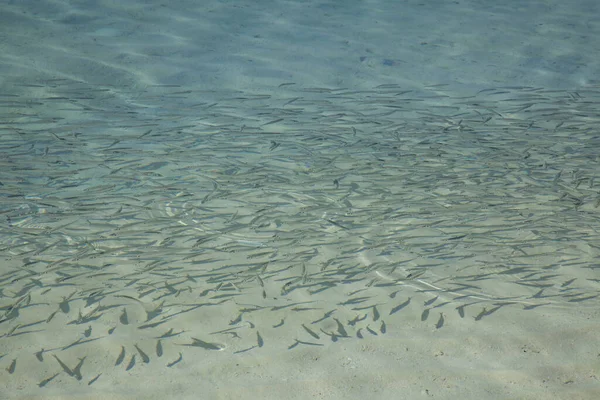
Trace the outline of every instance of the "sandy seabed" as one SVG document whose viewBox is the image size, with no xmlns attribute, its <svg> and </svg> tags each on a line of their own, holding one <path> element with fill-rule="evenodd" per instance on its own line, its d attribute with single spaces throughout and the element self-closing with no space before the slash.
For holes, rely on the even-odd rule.
<svg viewBox="0 0 600 400">
<path fill-rule="evenodd" d="M 598 192 L 600 86 L 592 79 L 599 66 L 593 55 L 598 43 L 592 4 L 581 3 L 567 10 L 551 2 L 519 8 L 462 4 L 349 5 L 342 9 L 331 3 L 202 3 L 181 1 L 168 6 L 157 3 L 20 3 L 3 6 L 0 96 L 0 397 L 13 399 L 322 398 L 600 399 L 598 328 L 600 198 Z"/>
</svg>

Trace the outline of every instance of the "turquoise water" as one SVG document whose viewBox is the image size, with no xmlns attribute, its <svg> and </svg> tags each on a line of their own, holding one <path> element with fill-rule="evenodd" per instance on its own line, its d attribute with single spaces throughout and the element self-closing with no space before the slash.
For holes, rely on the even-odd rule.
<svg viewBox="0 0 600 400">
<path fill-rule="evenodd" d="M 0 377 L 2 398 L 282 398 L 337 398 L 594 399 L 598 397 L 597 316 L 600 289 L 598 271 L 600 215 L 599 158 L 598 6 L 592 2 L 301 2 L 35 2 L 8 2 L 1 6 L 0 101 Z"/>
</svg>

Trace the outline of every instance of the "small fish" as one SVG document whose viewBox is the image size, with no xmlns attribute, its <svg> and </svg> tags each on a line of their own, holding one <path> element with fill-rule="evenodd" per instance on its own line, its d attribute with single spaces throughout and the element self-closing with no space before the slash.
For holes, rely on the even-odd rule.
<svg viewBox="0 0 600 400">
<path fill-rule="evenodd" d="M 288 350 L 290 350 L 301 344 L 312 346 L 325 346 L 322 344 L 318 343 L 314 343 L 310 342 L 300 341 L 296 339 L 294 344 L 290 345 L 288 348 Z"/>
<path fill-rule="evenodd" d="M 259 348 L 262 348 L 264 344 L 264 341 L 259 332 L 257 330 L 257 343 Z"/>
<path fill-rule="evenodd" d="M 317 320 L 311 322 L 311 324 L 316 324 L 323 321 L 323 320 L 327 319 L 332 316 L 334 312 L 335 314 L 336 309 L 329 311 L 325 313 L 323 317 Z"/>
<path fill-rule="evenodd" d="M 438 296 L 434 297 L 434 298 L 424 302 L 424 306 L 428 306 L 432 304 L 436 301 L 437 301 L 437 300 L 439 296 Z"/>
<path fill-rule="evenodd" d="M 173 333 L 173 328 L 172 328 L 167 331 L 167 332 L 163 334 L 159 337 L 158 338 L 160 339 L 172 337 L 177 336 L 184 332 L 185 331 L 176 332 L 178 333 Z"/>
<path fill-rule="evenodd" d="M 337 304 L 339 305 L 348 305 L 359 304 L 371 298 L 369 297 L 371 296 L 364 296 L 362 297 L 358 297 L 350 298 L 343 302 Z"/>
<path fill-rule="evenodd" d="M 177 364 L 181 361 L 182 361 L 183 357 L 181 351 L 179 354 L 179 357 L 174 361 L 167 364 L 167 367 L 170 368 Z"/>
<path fill-rule="evenodd" d="M 370 333 L 375 336 L 378 336 L 377 332 L 375 331 L 367 325 L 366 330 Z"/>
<path fill-rule="evenodd" d="M 48 316 L 47 320 L 46 318 L 46 323 L 48 323 L 53 319 L 56 314 L 57 314 L 58 310 L 57 310 L 53 312 Z"/>
<path fill-rule="evenodd" d="M 38 383 L 38 387 L 42 388 L 43 387 L 44 387 L 50 382 L 57 377 L 60 373 L 56 373 L 56 374 L 50 377 L 45 379 Z"/>
<path fill-rule="evenodd" d="M 63 297 L 63 301 L 60 302 L 59 305 L 60 310 L 65 314 L 68 314 L 70 310 L 69 299 L 70 298 L 67 298 Z"/>
<path fill-rule="evenodd" d="M 380 333 L 385 334 L 387 332 L 387 328 L 385 322 L 382 320 L 380 328 Z"/>
<path fill-rule="evenodd" d="M 358 315 L 354 318 L 353 319 L 348 321 L 349 326 L 353 326 L 360 322 L 364 320 L 368 317 L 368 314 L 364 314 L 363 316 Z"/>
<path fill-rule="evenodd" d="M 133 354 L 126 368 L 126 371 L 128 371 L 132 369 L 135 365 L 136 361 L 136 356 L 137 355 Z"/>
<path fill-rule="evenodd" d="M 379 311 L 378 311 L 376 306 L 373 306 L 373 321 L 377 321 L 380 317 Z"/>
<path fill-rule="evenodd" d="M 273 124 L 280 122 L 284 120 L 284 118 L 278 118 L 280 119 L 273 120 L 263 124 L 260 126 L 265 126 Z"/>
<path fill-rule="evenodd" d="M 288 350 L 290 350 L 294 348 L 300 344 L 300 342 L 296 339 L 294 343 L 288 347 Z"/>
<path fill-rule="evenodd" d="M 241 312 L 235 319 L 230 321 L 229 323 L 230 327 L 231 325 L 235 325 L 241 322 L 243 317 L 244 312 Z"/>
<path fill-rule="evenodd" d="M 154 310 L 146 311 L 146 313 L 147 317 L 146 322 L 150 321 L 160 315 L 163 310 L 164 301 L 162 301 Z"/>
<path fill-rule="evenodd" d="M 208 350 L 213 350 L 220 351 L 225 349 L 225 346 L 221 344 L 215 343 L 206 342 L 196 338 L 190 338 L 194 341 L 193 342 L 189 344 L 181 344 L 184 346 L 200 347 L 205 349 Z"/>
<path fill-rule="evenodd" d="M 115 363 L 115 367 L 116 366 L 120 365 L 123 361 L 125 357 L 126 351 L 124 346 L 122 346 L 121 351 Z"/>
<path fill-rule="evenodd" d="M 121 316 L 120 314 L 119 320 L 123 325 L 127 325 L 129 324 L 127 312 L 125 308 L 124 307 Z"/>
<path fill-rule="evenodd" d="M 410 296 L 406 301 L 391 309 L 389 315 L 391 315 L 401 310 L 410 304 L 411 300 Z"/>
<path fill-rule="evenodd" d="M 161 357 L 163 354 L 163 348 L 160 338 L 158 341 L 157 339 L 156 349 L 156 353 L 158 357 Z"/>
<path fill-rule="evenodd" d="M 79 362 L 72 371 L 73 371 L 74 376 L 77 380 L 81 380 L 82 379 L 81 370 L 82 367 L 86 357 L 85 357 L 78 359 L 80 360 Z"/>
<path fill-rule="evenodd" d="M 55 355 L 52 356 L 57 360 L 57 361 L 65 373 L 72 377 L 75 377 L 75 373 Z"/>
<path fill-rule="evenodd" d="M 326 218 L 324 220 L 332 224 L 333 225 L 345 230 L 348 230 L 349 228 L 333 220 Z"/>
<path fill-rule="evenodd" d="M 439 329 L 443 327 L 444 323 L 444 318 L 443 313 L 440 313 L 440 316 L 438 322 L 436 324 L 436 329 Z"/>
<path fill-rule="evenodd" d="M 320 339 L 320 336 L 316 333 L 307 327 L 303 324 L 302 325 L 302 326 L 305 330 L 310 335 L 316 339 Z"/>
<path fill-rule="evenodd" d="M 233 354 L 237 354 L 244 353 L 253 349 L 257 347 L 258 346 L 254 345 L 250 347 L 245 349 L 239 350 L 234 352 Z"/>
<path fill-rule="evenodd" d="M 427 320 L 429 315 L 430 309 L 425 309 L 422 313 L 421 317 L 421 321 L 423 321 L 423 322 Z"/>
<path fill-rule="evenodd" d="M 140 355 L 142 359 L 143 362 L 147 364 L 148 363 L 150 362 L 150 359 L 148 355 L 136 344 L 134 346 Z"/>
<path fill-rule="evenodd" d="M 88 382 L 88 386 L 92 385 L 94 383 L 99 379 L 102 374 L 98 374 L 98 375 Z"/>
<path fill-rule="evenodd" d="M 335 333 L 331 332 L 327 332 L 321 328 L 320 331 L 325 334 L 331 338 L 332 342 L 337 342 L 337 341 L 340 336 Z"/>
<path fill-rule="evenodd" d="M 598 297 L 598 295 L 593 295 L 584 297 L 576 298 L 572 298 L 567 301 L 569 302 L 582 302 L 593 299 Z"/>
<path fill-rule="evenodd" d="M 475 321 L 479 321 L 480 320 L 485 316 L 486 316 L 488 312 L 486 308 L 484 307 L 480 313 L 475 317 L 474 316 Z"/>
<path fill-rule="evenodd" d="M 13 359 L 11 363 L 7 369 L 6 369 L 9 374 L 13 374 L 15 372 L 16 368 L 16 359 Z"/>
<path fill-rule="evenodd" d="M 337 324 L 337 330 L 340 336 L 343 337 L 349 337 L 342 323 L 336 318 L 334 318 L 334 320 Z"/>
</svg>

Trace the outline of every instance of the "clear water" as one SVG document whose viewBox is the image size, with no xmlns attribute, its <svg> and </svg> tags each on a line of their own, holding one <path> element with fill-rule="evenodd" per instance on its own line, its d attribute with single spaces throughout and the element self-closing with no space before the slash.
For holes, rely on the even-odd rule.
<svg viewBox="0 0 600 400">
<path fill-rule="evenodd" d="M 590 1 L 498 2 L 379 1 L 365 2 L 146 2 L 21 1 L 2 4 L 0 70 L 0 393 L 3 398 L 220 398 L 333 398 L 596 399 L 600 394 L 598 367 L 600 212 L 600 109 L 598 4 Z"/>
</svg>

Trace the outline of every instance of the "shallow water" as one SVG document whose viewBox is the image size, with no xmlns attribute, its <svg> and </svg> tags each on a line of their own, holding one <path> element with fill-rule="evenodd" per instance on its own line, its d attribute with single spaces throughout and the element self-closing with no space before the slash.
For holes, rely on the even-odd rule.
<svg viewBox="0 0 600 400">
<path fill-rule="evenodd" d="M 421 67 L 389 53 L 392 41 L 370 44 L 337 64 L 336 78 L 328 75 L 324 50 L 339 51 L 333 43 L 351 46 L 360 30 L 337 37 L 350 24 L 368 24 L 354 8 L 342 13 L 336 4 L 273 3 L 283 15 L 254 4 L 214 3 L 188 9 L 183 2 L 169 6 L 131 4 L 114 7 L 63 3 L 64 14 L 43 7 L 34 14 L 23 2 L 6 10 L 23 18 L 22 32 L 5 42 L 1 96 L 0 224 L 0 360 L 6 397 L 144 398 L 205 395 L 214 398 L 275 398 L 281 390 L 292 390 L 295 397 L 358 398 L 375 391 L 387 398 L 401 388 L 407 397 L 520 398 L 592 398 L 598 390 L 595 329 L 600 290 L 596 261 L 599 252 L 600 204 L 598 177 L 600 87 L 582 70 L 596 68 L 587 54 L 519 63 L 526 52 L 507 61 L 508 69 L 491 84 L 481 84 L 500 67 L 477 68 L 496 53 L 473 53 L 475 64 L 452 52 L 471 42 L 440 34 L 470 13 L 504 23 L 511 10 L 452 9 L 457 19 L 445 18 L 436 41 L 422 38 L 433 33 L 415 21 L 439 20 L 449 8 L 408 4 L 404 40 L 422 39 L 418 47 L 403 42 L 397 49 L 427 60 L 429 43 L 445 55 Z M 288 16 L 288 30 L 330 18 L 337 23 L 311 31 L 299 30 L 297 39 L 274 39 L 292 8 L 306 13 Z M 305 76 L 312 59 L 296 59 L 278 46 L 297 44 L 299 54 L 312 48 L 314 78 Z M 501 53 L 508 46 L 489 30 L 479 39 Z M 213 34 L 209 54 L 191 39 L 203 29 Z M 384 3 L 377 3 L 369 12 L 391 23 Z M 363 34 L 372 40 L 380 35 L 375 17 Z M 45 32 L 42 49 L 26 38 L 35 31 Z M 262 27 L 246 23 L 249 15 L 275 21 Z M 249 58 L 270 58 L 249 73 Z M 208 16 L 197 26 L 187 14 Z M 514 34 L 533 28 L 513 23 Z M 206 379 L 199 387 L 188 382 L 200 375 Z M 581 26 L 593 30 L 592 22 L 579 19 Z M 561 44 L 578 43 L 579 39 L 566 37 Z M 451 63 L 464 66 L 453 75 Z"/>
</svg>

